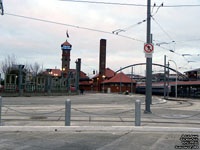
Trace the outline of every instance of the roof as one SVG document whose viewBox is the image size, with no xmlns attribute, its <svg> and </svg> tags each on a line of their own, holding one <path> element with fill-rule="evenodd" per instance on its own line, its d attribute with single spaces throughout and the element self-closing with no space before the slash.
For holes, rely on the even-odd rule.
<svg viewBox="0 0 200 150">
<path fill-rule="evenodd" d="M 51 74 L 50 72 L 51 76 L 61 76 L 61 70 L 59 69 L 51 69 Z M 89 78 L 84 72 L 80 71 L 80 78 Z M 76 70 L 77 69 L 69 69 L 70 72 L 74 72 L 75 74 Z M 48 74 L 47 70 L 46 72 L 45 70 L 44 74 Z"/>
<path fill-rule="evenodd" d="M 91 85 L 93 83 L 86 81 L 83 81 L 79 82 L 79 85 Z"/>
<path fill-rule="evenodd" d="M 109 68 L 106 68 L 105 70 L 105 74 L 106 78 L 110 78 L 114 76 L 115 76 L 115 72 Z M 99 75 L 100 74 L 96 74 L 93 78 L 97 78 Z"/>
<path fill-rule="evenodd" d="M 119 73 L 115 75 L 115 76 L 108 80 L 103 81 L 102 83 L 121 83 L 119 82 L 124 83 L 131 83 L 132 81 L 128 76 L 123 73 Z"/>
<path fill-rule="evenodd" d="M 63 45 L 72 46 L 67 40 L 62 44 L 61 43 L 61 47 Z"/>
<path fill-rule="evenodd" d="M 177 85 L 200 85 L 200 81 L 179 81 L 178 80 Z M 152 86 L 164 86 L 164 82 L 160 82 L 158 83 L 152 83 Z M 146 86 L 146 84 L 144 83 L 140 83 L 135 86 Z M 176 85 L 176 82 L 169 82 L 169 85 Z"/>
<path fill-rule="evenodd" d="M 60 69 L 51 69 L 50 75 L 53 76 L 61 76 L 61 72 Z M 44 74 L 48 74 L 50 72 L 46 71 L 45 70 Z"/>
<path fill-rule="evenodd" d="M 80 78 L 90 78 L 85 74 L 87 73 L 83 73 L 85 72 L 80 71 Z M 70 72 L 74 72 L 75 74 L 76 70 L 77 69 L 69 69 Z"/>
<path fill-rule="evenodd" d="M 196 71 L 200 71 L 200 68 L 196 68 L 198 69 L 195 69 L 183 72 L 186 73 Z"/>
<path fill-rule="evenodd" d="M 109 68 L 106 68 L 105 71 L 105 75 L 107 78 L 111 78 L 111 77 L 115 76 L 115 72 Z"/>
</svg>

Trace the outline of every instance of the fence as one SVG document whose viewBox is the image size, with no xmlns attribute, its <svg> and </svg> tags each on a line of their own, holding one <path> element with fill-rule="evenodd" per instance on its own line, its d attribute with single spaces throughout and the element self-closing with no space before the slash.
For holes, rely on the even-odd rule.
<svg viewBox="0 0 200 150">
<path fill-rule="evenodd" d="M 8 74 L 6 79 L 4 81 L 4 85 L 0 85 L 0 92 L 6 96 L 10 94 L 11 92 L 12 96 L 14 93 L 16 97 L 18 93 L 21 97 L 21 95 L 25 94 L 43 93 L 45 96 L 47 92 L 48 96 L 49 95 L 52 93 L 75 93 L 74 87 L 75 84 L 72 78 L 57 77 L 45 76 L 40 76 L 34 77 L 31 79 L 27 79 L 24 77 L 23 76 L 23 80 L 20 82 L 17 77 L 19 76 L 14 76 L 14 78 L 11 77 L 14 75 Z"/>
</svg>

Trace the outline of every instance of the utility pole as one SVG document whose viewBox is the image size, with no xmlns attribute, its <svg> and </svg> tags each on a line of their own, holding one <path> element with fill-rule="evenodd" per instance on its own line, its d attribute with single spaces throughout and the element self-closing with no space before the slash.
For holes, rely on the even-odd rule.
<svg viewBox="0 0 200 150">
<path fill-rule="evenodd" d="M 169 97 L 169 91 L 170 93 L 169 88 L 169 82 L 170 78 L 169 67 L 169 60 L 168 63 L 168 72 L 167 72 L 168 74 L 168 78 L 167 82 L 168 80 L 167 85 L 167 100 Z"/>
<path fill-rule="evenodd" d="M 22 79 L 23 81 L 23 75 L 22 71 L 24 67 L 24 65 L 18 65 L 19 73 L 19 79 L 18 83 L 19 81 L 18 85 L 19 91 L 19 95 L 22 96 L 23 92 L 22 83 L 23 83 Z"/>
<path fill-rule="evenodd" d="M 120 94 L 122 93 L 122 89 L 121 88 L 122 84 L 121 81 L 122 83 L 121 78 L 121 73 L 122 75 L 121 66 L 120 68 Z"/>
<path fill-rule="evenodd" d="M 164 55 L 164 99 L 166 99 L 166 55 Z"/>
<path fill-rule="evenodd" d="M 146 60 L 146 94 L 145 105 L 145 109 L 144 113 L 151 113 L 150 104 L 151 106 L 152 98 L 152 57 L 147 57 Z M 146 41 L 147 43 L 151 43 L 151 15 L 151 0 L 147 0 L 147 34 L 146 38 L 147 37 Z"/>
<path fill-rule="evenodd" d="M 0 5 L 1 15 L 4 15 L 4 11 L 3 4 L 2 0 L 0 0 Z"/>
<path fill-rule="evenodd" d="M 76 83 L 75 81 L 76 85 L 75 88 L 76 88 L 76 92 L 79 92 L 79 82 L 80 78 L 81 64 L 81 60 L 79 57 L 78 60 L 76 62 Z"/>
<path fill-rule="evenodd" d="M 131 96 L 133 93 L 133 66 L 131 69 Z"/>
<path fill-rule="evenodd" d="M 51 69 L 47 69 L 48 74 L 47 75 L 46 82 L 47 80 L 46 89 L 46 90 L 49 96 L 51 93 L 51 75 L 49 75 L 53 72 L 52 71 Z"/>
<path fill-rule="evenodd" d="M 0 74 L 0 88 L 1 86 L 1 72 Z"/>
</svg>

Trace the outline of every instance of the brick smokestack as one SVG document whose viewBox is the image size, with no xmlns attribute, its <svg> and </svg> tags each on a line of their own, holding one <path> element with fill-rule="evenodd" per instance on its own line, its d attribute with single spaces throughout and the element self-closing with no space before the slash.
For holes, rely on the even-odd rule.
<svg viewBox="0 0 200 150">
<path fill-rule="evenodd" d="M 106 39 L 101 39 L 100 42 L 100 49 L 99 64 L 99 75 L 105 75 L 106 61 Z"/>
</svg>

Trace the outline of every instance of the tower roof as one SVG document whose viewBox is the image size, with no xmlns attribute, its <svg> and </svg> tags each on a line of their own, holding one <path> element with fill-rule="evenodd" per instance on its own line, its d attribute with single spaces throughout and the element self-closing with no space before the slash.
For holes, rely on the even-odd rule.
<svg viewBox="0 0 200 150">
<path fill-rule="evenodd" d="M 61 45 L 61 46 L 65 45 L 68 46 L 72 46 L 67 40 L 62 44 Z"/>
</svg>

